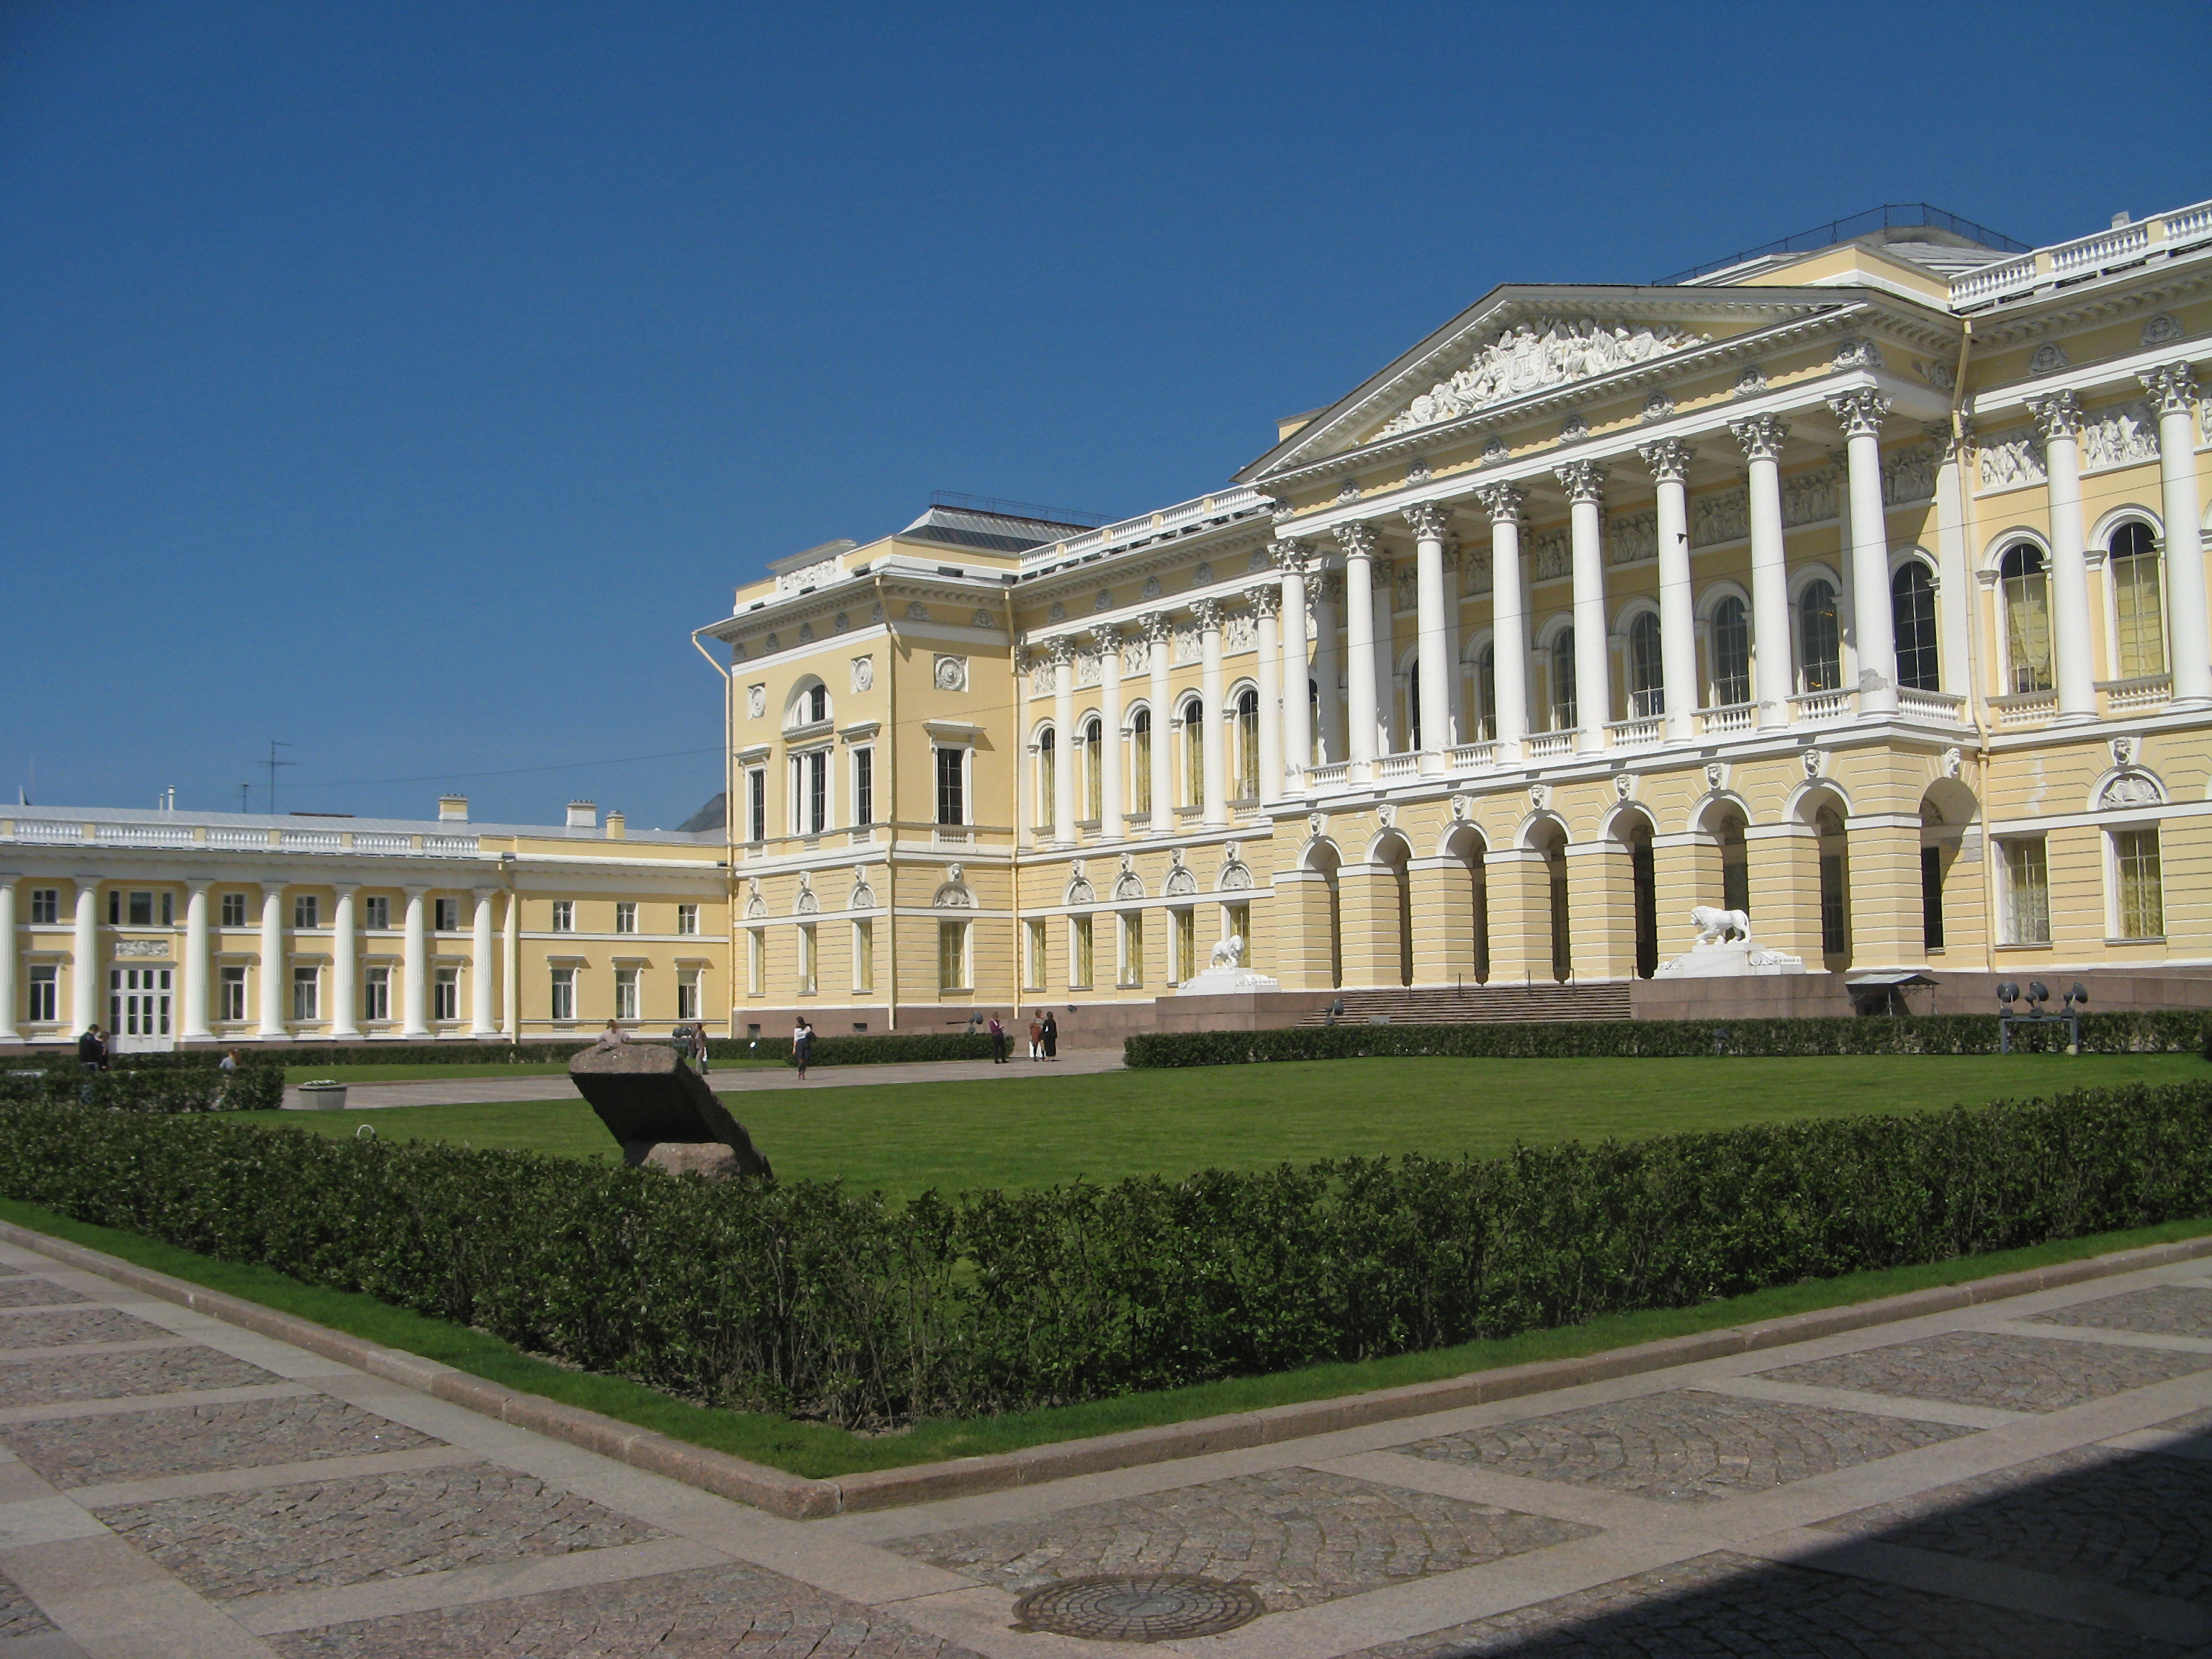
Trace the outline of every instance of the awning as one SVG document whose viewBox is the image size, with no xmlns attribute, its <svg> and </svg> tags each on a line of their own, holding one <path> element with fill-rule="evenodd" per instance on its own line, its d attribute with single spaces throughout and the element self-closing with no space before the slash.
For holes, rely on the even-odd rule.
<svg viewBox="0 0 2212 1659">
<path fill-rule="evenodd" d="M 1846 975 L 1846 986 L 1851 988 L 1905 988 L 1936 986 L 1940 981 L 1919 970 L 1895 970 L 1886 972 L 1869 972 Z"/>
</svg>

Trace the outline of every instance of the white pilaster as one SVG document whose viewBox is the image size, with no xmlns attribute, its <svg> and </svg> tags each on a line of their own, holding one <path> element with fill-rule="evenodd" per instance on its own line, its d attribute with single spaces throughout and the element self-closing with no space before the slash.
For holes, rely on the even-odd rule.
<svg viewBox="0 0 2212 1659">
<path fill-rule="evenodd" d="M 1370 573 L 1374 598 L 1374 635 L 1376 734 L 1374 753 L 1378 757 L 1404 752 L 1407 746 L 1397 727 L 1396 664 L 1400 657 L 1395 647 L 1395 562 L 1380 556 L 1372 561 Z"/>
<path fill-rule="evenodd" d="M 1123 731 L 1123 713 L 1121 635 L 1118 628 L 1105 626 L 1094 630 L 1093 639 L 1099 653 L 1102 704 L 1102 739 L 1106 750 L 1101 759 L 1100 836 L 1115 841 L 1125 836 L 1123 780 L 1127 752 Z"/>
<path fill-rule="evenodd" d="M 1271 793 L 1297 793 L 1304 769 L 1311 763 L 1312 743 L 1306 582 L 1310 557 L 1299 544 L 1279 541 L 1271 550 L 1281 576 L 1280 599 L 1283 665 L 1281 678 L 1282 749 L 1286 769 L 1266 787 Z"/>
<path fill-rule="evenodd" d="M 1869 388 L 1861 388 L 1828 398 L 1846 437 L 1850 532 L 1850 585 L 1854 605 L 1860 713 L 1876 715 L 1893 712 L 1896 707 L 1896 657 L 1885 505 L 1882 495 L 1879 435 L 1881 423 L 1891 409 L 1890 400 Z"/>
<path fill-rule="evenodd" d="M 0 1042 L 13 1042 L 21 1041 L 17 1027 L 19 944 L 16 917 L 18 873 L 0 873 Z"/>
<path fill-rule="evenodd" d="M 1074 842 L 1076 816 L 1075 649 L 1073 640 L 1063 637 L 1050 641 L 1046 650 L 1054 668 L 1054 807 L 1053 833 L 1055 842 L 1063 846 Z"/>
<path fill-rule="evenodd" d="M 1656 485 L 1656 526 L 1662 646 L 1662 696 L 1666 734 L 1670 740 L 1686 740 L 1694 735 L 1693 711 L 1698 704 L 1693 583 L 1686 524 L 1686 478 L 1692 452 L 1680 439 L 1668 439 L 1640 448 L 1640 455 L 1653 474 Z"/>
<path fill-rule="evenodd" d="M 424 886 L 410 886 L 404 889 L 405 902 L 403 952 L 403 1037 L 427 1041 L 432 1035 L 428 1024 L 428 947 Z"/>
<path fill-rule="evenodd" d="M 1478 490 L 1478 498 L 1491 518 L 1493 635 L 1494 718 L 1499 758 L 1510 762 L 1517 759 L 1528 730 L 1528 625 L 1520 546 L 1521 516 L 1526 492 L 1514 484 L 1497 483 Z"/>
<path fill-rule="evenodd" d="M 332 947 L 331 1005 L 328 1011 L 331 1037 L 339 1040 L 357 1040 L 361 1035 L 357 1023 L 359 1000 L 357 986 L 358 950 L 356 910 L 357 884 L 346 883 L 335 884 Z"/>
<path fill-rule="evenodd" d="M 1579 752 L 1590 752 L 1605 748 L 1611 714 L 1609 623 L 1606 614 L 1601 515 L 1604 468 L 1596 462 L 1579 459 L 1553 469 L 1571 502 L 1573 611 L 1576 637 L 1576 682 Z"/>
<path fill-rule="evenodd" d="M 1345 558 L 1343 576 L 1346 611 L 1348 760 L 1355 766 L 1364 766 L 1372 761 L 1376 754 L 1376 718 L 1375 625 L 1371 566 L 1378 537 L 1371 526 L 1364 524 L 1339 526 L 1334 533 Z"/>
<path fill-rule="evenodd" d="M 1278 587 L 1264 584 L 1249 591 L 1247 596 L 1256 621 L 1259 714 L 1257 753 L 1258 793 L 1262 799 L 1278 799 L 1283 789 L 1283 678 L 1279 617 L 1280 595 Z"/>
<path fill-rule="evenodd" d="M 82 873 L 74 878 L 76 893 L 73 921 L 70 1012 L 73 1032 L 80 1035 L 99 1021 L 101 983 L 104 964 L 100 961 L 98 921 L 99 876 Z"/>
<path fill-rule="evenodd" d="M 1143 627 L 1148 649 L 1149 690 L 1151 707 L 1151 781 L 1152 805 L 1150 833 L 1156 837 L 1174 835 L 1176 825 L 1172 747 L 1174 725 L 1171 683 L 1172 623 L 1167 613 L 1157 611 L 1144 617 Z"/>
<path fill-rule="evenodd" d="M 472 944 L 471 964 L 471 1036 L 480 1037 L 497 1035 L 495 1017 L 495 956 L 493 904 L 496 890 L 485 886 L 473 889 Z"/>
<path fill-rule="evenodd" d="M 289 988 L 289 969 L 283 908 L 284 886 L 281 880 L 263 884 L 260 944 L 259 1016 L 257 1036 L 263 1040 L 283 1039 L 289 1035 L 285 1022 L 285 999 Z"/>
<path fill-rule="evenodd" d="M 1789 434 L 1787 426 L 1776 416 L 1765 415 L 1729 426 L 1746 454 L 1753 583 L 1753 684 L 1760 730 L 1779 730 L 1790 724 L 1790 695 L 1794 683 L 1785 552 L 1778 462 Z"/>
<path fill-rule="evenodd" d="M 2168 706 L 2195 708 L 2212 706 L 2212 622 L 2208 622 L 2206 577 L 2196 451 L 2195 406 L 2200 395 L 2189 365 L 2176 362 L 2140 377 L 2159 414 L 2172 701 Z"/>
<path fill-rule="evenodd" d="M 210 933 L 208 916 L 210 881 L 198 878 L 188 883 L 185 911 L 185 938 L 180 988 L 180 1010 L 178 1020 L 179 1041 L 210 1041 L 213 1036 L 209 1021 L 213 979 Z"/>
<path fill-rule="evenodd" d="M 2075 722 L 2096 717 L 2092 629 L 2079 471 L 2079 437 L 2082 415 L 2075 393 L 2063 391 L 2034 401 L 2029 405 L 2044 437 L 2051 548 L 2051 590 L 2054 670 L 2060 720 Z"/>
<path fill-rule="evenodd" d="M 1450 746 L 1450 695 L 1454 665 L 1449 659 L 1449 637 L 1444 569 L 1445 544 L 1451 533 L 1449 510 L 1441 503 L 1429 502 L 1409 508 L 1404 515 L 1416 538 L 1417 681 L 1421 716 L 1419 748 L 1435 754 Z"/>
<path fill-rule="evenodd" d="M 1232 821 L 1228 801 L 1227 771 L 1230 726 L 1225 704 L 1222 631 L 1223 618 L 1220 603 L 1211 598 L 1200 600 L 1193 608 L 1200 629 L 1201 653 L 1201 694 L 1204 704 L 1201 766 L 1205 799 L 1200 821 L 1208 829 L 1225 827 Z"/>
</svg>

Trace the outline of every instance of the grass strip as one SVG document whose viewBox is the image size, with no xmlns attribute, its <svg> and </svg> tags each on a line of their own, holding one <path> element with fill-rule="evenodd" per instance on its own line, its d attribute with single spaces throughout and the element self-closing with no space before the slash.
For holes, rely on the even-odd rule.
<svg viewBox="0 0 2212 1659">
<path fill-rule="evenodd" d="M 819 1423 L 695 1406 L 621 1377 L 563 1369 L 478 1331 L 394 1308 L 366 1295 L 306 1285 L 265 1267 L 225 1262 L 137 1235 L 77 1221 L 31 1204 L 0 1199 L 0 1219 L 107 1253 L 136 1265 L 447 1364 L 484 1379 L 803 1476 L 823 1478 L 984 1454 L 1437 1380 L 1513 1364 L 1571 1358 L 2212 1233 L 2212 1218 L 2194 1218 L 1930 1264 L 1869 1272 L 1778 1287 L 1691 1307 L 1607 1316 L 1586 1323 L 1365 1362 L 1336 1364 L 991 1418 L 927 1420 L 896 1434 L 860 1435 Z"/>
</svg>

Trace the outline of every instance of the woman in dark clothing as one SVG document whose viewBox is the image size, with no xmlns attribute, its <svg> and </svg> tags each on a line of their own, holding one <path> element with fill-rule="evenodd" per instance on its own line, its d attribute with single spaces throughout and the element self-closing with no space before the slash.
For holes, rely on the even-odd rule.
<svg viewBox="0 0 2212 1659">
<path fill-rule="evenodd" d="M 1057 1026 L 1054 1015 L 1048 1010 L 1044 1013 L 1042 1024 L 1042 1040 L 1045 1058 L 1048 1060 L 1056 1060 Z"/>
</svg>

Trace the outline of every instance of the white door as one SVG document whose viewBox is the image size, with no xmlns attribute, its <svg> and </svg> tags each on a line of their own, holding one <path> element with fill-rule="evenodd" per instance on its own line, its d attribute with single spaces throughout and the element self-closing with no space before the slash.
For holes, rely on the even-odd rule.
<svg viewBox="0 0 2212 1659">
<path fill-rule="evenodd" d="M 110 1045 L 118 1053 L 165 1051 L 173 1048 L 172 1022 L 172 969 L 167 967 L 112 968 L 110 975 Z"/>
</svg>

